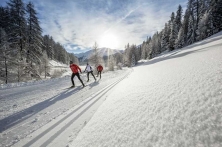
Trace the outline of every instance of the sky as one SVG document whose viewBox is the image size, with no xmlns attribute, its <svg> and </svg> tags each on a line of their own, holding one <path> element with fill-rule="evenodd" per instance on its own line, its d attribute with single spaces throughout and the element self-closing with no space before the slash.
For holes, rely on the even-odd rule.
<svg viewBox="0 0 222 147">
<path fill-rule="evenodd" d="M 38 14 L 41 26 L 43 30 L 43 34 L 48 34 L 52 36 L 56 42 L 58 42 L 63 45 L 68 52 L 79 53 L 84 52 L 92 48 L 96 42 L 99 48 L 105 47 L 113 49 L 124 49 L 127 43 L 139 45 L 149 36 L 152 36 L 154 33 L 163 29 L 165 24 L 170 18 L 171 13 L 176 11 L 179 4 L 183 7 L 185 12 L 187 0 L 61 0 L 31 0 L 34 4 Z M 5 6 L 8 0 L 1 0 L 0 4 Z M 30 0 L 22 0 L 26 3 Z"/>
<path fill-rule="evenodd" d="M 11 83 L 7 85 L 0 85 L 0 147 L 4 147 L 14 145 L 12 147 L 99 147 L 146 147 L 150 146 L 157 147 L 206 147 L 221 147 L 222 145 L 222 79 L 222 51 L 221 47 L 222 43 L 222 31 L 206 39 L 193 44 L 181 49 L 163 53 L 156 57 L 150 60 L 142 60 L 134 67 L 102 73 L 102 78 L 94 82 L 93 76 L 89 76 L 91 81 L 87 82 L 86 73 L 79 74 L 87 86 L 83 88 L 77 77 L 75 78 L 76 88 L 67 88 L 71 85 L 70 76 L 45 80 L 34 81 L 26 83 Z M 54 70 L 59 68 L 58 64 L 50 61 Z M 72 73 L 67 65 L 67 69 L 69 75 Z"/>
</svg>

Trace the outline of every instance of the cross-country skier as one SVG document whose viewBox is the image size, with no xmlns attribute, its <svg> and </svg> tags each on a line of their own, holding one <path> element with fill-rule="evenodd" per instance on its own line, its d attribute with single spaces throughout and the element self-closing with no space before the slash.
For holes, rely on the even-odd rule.
<svg viewBox="0 0 222 147">
<path fill-rule="evenodd" d="M 101 73 L 103 69 L 103 66 L 99 64 L 99 66 L 97 68 L 98 73 L 97 74 L 97 78 L 100 74 L 100 80 L 101 78 Z"/>
<path fill-rule="evenodd" d="M 70 61 L 70 67 L 72 71 L 71 82 L 72 80 L 72 86 L 70 87 L 75 87 L 74 80 L 74 78 L 76 75 L 82 84 L 84 88 L 85 86 L 83 82 L 80 77 L 79 72 L 79 70 L 82 74 L 81 70 L 78 65 L 74 64 L 73 61 Z"/>
<path fill-rule="evenodd" d="M 88 77 L 87 83 L 89 80 L 89 75 L 91 72 L 91 74 L 94 78 L 96 82 L 96 79 L 93 73 L 92 67 L 87 63 L 86 67 L 84 72 L 87 72 L 87 79 Z"/>
</svg>

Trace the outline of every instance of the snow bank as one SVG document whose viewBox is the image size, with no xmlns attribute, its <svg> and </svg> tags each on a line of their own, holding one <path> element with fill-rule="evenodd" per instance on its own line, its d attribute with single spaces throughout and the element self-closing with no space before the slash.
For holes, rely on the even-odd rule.
<svg viewBox="0 0 222 147">
<path fill-rule="evenodd" d="M 10 83 L 6 84 L 2 84 L 0 85 L 0 89 L 6 89 L 16 87 L 28 86 L 33 85 L 40 84 L 42 83 L 55 81 L 66 76 L 70 76 L 71 74 L 71 70 L 69 70 L 69 66 L 65 64 L 52 60 L 50 60 L 49 63 L 51 71 L 52 73 L 54 69 L 55 71 L 55 68 L 61 69 L 63 67 L 67 69 L 66 72 L 63 73 L 60 78 L 53 78 L 51 79 L 47 77 L 47 80 L 46 78 L 45 80 L 43 75 L 43 79 L 37 81 L 35 80 L 26 82 Z"/>
</svg>

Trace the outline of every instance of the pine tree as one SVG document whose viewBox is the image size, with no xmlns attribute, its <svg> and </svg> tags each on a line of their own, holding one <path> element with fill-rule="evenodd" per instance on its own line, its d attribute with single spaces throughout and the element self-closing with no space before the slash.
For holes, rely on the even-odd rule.
<svg viewBox="0 0 222 147">
<path fill-rule="evenodd" d="M 170 30 L 169 26 L 166 22 L 165 25 L 165 26 L 162 32 L 164 33 L 162 33 L 161 44 L 161 52 L 162 52 L 169 49 L 169 41 L 170 33 L 169 35 Z"/>
<path fill-rule="evenodd" d="M 131 60 L 131 67 L 135 66 L 136 64 L 136 58 L 134 53 L 132 53 Z"/>
<path fill-rule="evenodd" d="M 188 37 L 187 38 L 188 32 L 188 27 L 189 23 L 190 11 L 187 9 L 185 12 L 184 18 L 183 19 L 182 24 L 180 29 L 175 43 L 175 47 L 176 49 L 181 48 L 185 46 L 186 46 Z"/>
<path fill-rule="evenodd" d="M 210 1 L 209 3 L 210 0 L 199 0 L 199 6 L 200 6 L 199 10 L 199 14 L 200 20 L 209 8 L 210 4 Z"/>
<path fill-rule="evenodd" d="M 8 82 L 8 62 L 10 57 L 9 54 L 9 46 L 7 41 L 8 39 L 7 40 L 7 35 L 3 28 L 0 27 L 0 52 L 3 54 L 0 54 L 0 69 L 1 73 L 0 76 L 0 80 L 5 81 L 6 85 Z"/>
<path fill-rule="evenodd" d="M 193 17 L 194 16 L 190 15 L 189 20 L 188 28 L 187 41 L 187 45 L 193 44 L 195 41 L 195 39 L 196 35 L 195 37 L 196 32 L 195 34 L 195 29 Z"/>
<path fill-rule="evenodd" d="M 145 47 L 146 44 L 144 40 L 141 46 L 141 59 L 146 59 L 146 55 L 147 57 Z"/>
<path fill-rule="evenodd" d="M 131 47 L 128 43 L 125 49 L 125 63 L 128 67 L 132 67 L 132 66 L 136 65 L 137 60 L 136 62 L 135 48 L 135 45 L 131 45 Z"/>
<path fill-rule="evenodd" d="M 183 30 L 184 34 L 182 40 L 184 40 L 183 43 L 184 41 L 184 45 L 182 47 L 186 46 L 188 43 L 187 44 L 188 36 L 188 29 L 189 25 L 190 11 L 187 9 L 185 12 L 185 13 L 182 25 Z"/>
<path fill-rule="evenodd" d="M 141 58 L 141 46 L 137 46 L 139 47 L 136 47 L 136 58 L 138 62 Z"/>
<path fill-rule="evenodd" d="M 44 35 L 43 40 L 43 49 L 46 50 L 48 58 L 51 59 L 55 58 L 54 57 L 54 51 L 52 45 L 52 39 L 53 41 L 52 37 L 51 40 L 49 35 Z"/>
<path fill-rule="evenodd" d="M 19 51 L 21 53 L 19 53 L 21 57 L 19 57 L 21 61 L 22 60 L 25 58 L 26 48 L 25 50 L 26 40 L 26 26 L 25 11 L 25 7 L 23 2 L 21 1 L 23 0 L 11 0 L 6 4 L 8 4 L 10 11 L 10 22 L 9 22 L 11 27 L 10 30 L 12 33 L 9 35 L 11 40 L 12 40 L 17 43 L 13 46 L 17 47 L 18 45 Z"/>
<path fill-rule="evenodd" d="M 184 34 L 185 36 L 183 27 L 181 27 L 178 34 L 177 38 L 175 42 L 175 48 L 178 49 L 182 48 L 183 47 L 185 43 L 184 40 L 185 37 Z"/>
<path fill-rule="evenodd" d="M 175 41 L 177 37 L 176 28 L 175 20 L 174 11 L 171 15 L 171 29 L 169 41 L 169 50 L 171 51 L 175 49 Z"/>
<path fill-rule="evenodd" d="M 175 25 L 176 35 L 177 35 L 182 25 L 182 15 L 183 11 L 181 5 L 179 5 L 178 8 L 175 19 Z"/>
<path fill-rule="evenodd" d="M 27 18 L 28 30 L 27 28 L 28 42 L 27 40 L 28 44 L 27 57 L 27 62 L 31 62 L 29 63 L 32 64 L 32 62 L 40 64 L 40 58 L 42 55 L 42 42 L 43 40 L 41 35 L 42 31 L 41 27 L 39 26 L 39 22 L 37 16 L 37 14 L 34 8 L 34 6 L 30 1 L 27 5 L 26 10 L 27 14 Z"/>
<path fill-rule="evenodd" d="M 198 40 L 202 40 L 208 37 L 210 30 L 212 30 L 211 25 L 209 22 L 210 22 L 209 19 L 209 14 L 208 12 L 204 12 L 206 13 L 204 14 L 199 22 L 198 29 Z"/>
<path fill-rule="evenodd" d="M 222 22 L 221 24 L 222 20 L 222 0 L 211 0 L 210 10 L 212 15 L 214 33 L 216 33 L 222 30 Z"/>
<path fill-rule="evenodd" d="M 0 20 L 0 27 L 4 29 L 4 30 L 7 34 L 11 33 L 10 30 L 10 21 L 9 23 L 10 19 L 10 11 L 8 7 L 4 8 L 5 7 L 0 7 L 0 17 L 1 15 Z"/>
</svg>

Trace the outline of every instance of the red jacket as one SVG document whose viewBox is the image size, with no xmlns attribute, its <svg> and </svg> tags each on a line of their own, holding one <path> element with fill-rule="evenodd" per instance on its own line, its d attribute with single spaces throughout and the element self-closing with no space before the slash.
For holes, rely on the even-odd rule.
<svg viewBox="0 0 222 147">
<path fill-rule="evenodd" d="M 102 71 L 103 69 L 103 68 L 100 64 L 97 68 L 97 71 Z"/>
<path fill-rule="evenodd" d="M 78 65 L 75 64 L 71 64 L 70 67 L 73 73 L 78 73 L 78 69 L 81 73 L 81 70 Z"/>
</svg>

